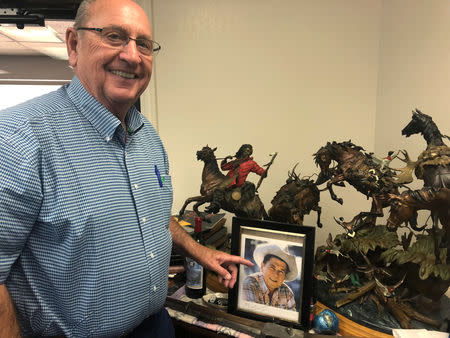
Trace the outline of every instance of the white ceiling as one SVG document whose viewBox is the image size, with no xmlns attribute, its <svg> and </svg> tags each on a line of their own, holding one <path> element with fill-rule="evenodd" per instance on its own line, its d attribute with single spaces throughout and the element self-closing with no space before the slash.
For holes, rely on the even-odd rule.
<svg viewBox="0 0 450 338">
<path fill-rule="evenodd" d="M 73 21 L 50 20 L 46 20 L 46 28 L 53 32 L 60 42 L 50 42 L 38 41 L 34 38 L 18 38 L 1 31 L 0 32 L 0 55 L 47 55 L 57 59 L 62 59 L 66 56 L 65 35 L 66 28 L 72 25 Z M 26 26 L 24 30 L 43 29 L 43 27 L 33 26 Z M 0 25 L 1 26 L 8 26 L 4 24 Z"/>
</svg>

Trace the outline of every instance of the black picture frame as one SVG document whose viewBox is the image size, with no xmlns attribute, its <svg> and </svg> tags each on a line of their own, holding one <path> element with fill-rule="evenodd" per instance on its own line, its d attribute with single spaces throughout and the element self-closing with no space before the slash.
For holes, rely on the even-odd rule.
<svg viewBox="0 0 450 338">
<path fill-rule="evenodd" d="M 239 265 L 237 281 L 233 289 L 229 290 L 228 312 L 232 314 L 266 322 L 273 322 L 278 324 L 303 330 L 308 330 L 310 325 L 310 306 L 313 295 L 313 274 L 315 227 L 309 226 L 303 226 L 278 222 L 234 217 L 232 221 L 232 240 L 231 253 L 245 258 L 255 263 L 254 267 L 248 267 L 244 265 Z M 261 264 L 255 261 L 254 255 L 256 250 L 256 260 L 261 259 L 261 253 L 275 245 L 283 249 L 291 256 L 295 257 L 295 263 L 298 272 L 294 280 L 282 282 L 283 294 L 280 287 L 278 295 L 286 295 L 286 284 L 292 292 L 288 297 L 279 297 L 280 304 L 274 305 L 261 303 L 261 299 L 253 300 L 257 298 L 253 292 L 255 284 L 249 288 L 250 279 L 255 283 L 255 277 L 264 280 L 265 273 L 261 272 Z M 295 300 L 295 308 L 292 308 L 292 296 Z M 292 279 L 293 273 L 284 275 L 286 280 L 289 274 Z M 293 260 L 289 261 L 292 267 Z M 257 295 L 262 295 L 258 290 Z M 281 308 L 282 306 L 291 308 Z"/>
</svg>

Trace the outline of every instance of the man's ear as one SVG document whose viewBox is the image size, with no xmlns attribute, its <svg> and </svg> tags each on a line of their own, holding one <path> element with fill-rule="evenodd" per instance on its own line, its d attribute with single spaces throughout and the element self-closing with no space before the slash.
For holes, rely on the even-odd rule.
<svg viewBox="0 0 450 338">
<path fill-rule="evenodd" d="M 76 66 L 78 53 L 77 49 L 79 41 L 79 37 L 77 32 L 75 28 L 71 27 L 68 27 L 66 31 L 66 45 L 68 57 L 69 65 L 73 68 Z"/>
</svg>

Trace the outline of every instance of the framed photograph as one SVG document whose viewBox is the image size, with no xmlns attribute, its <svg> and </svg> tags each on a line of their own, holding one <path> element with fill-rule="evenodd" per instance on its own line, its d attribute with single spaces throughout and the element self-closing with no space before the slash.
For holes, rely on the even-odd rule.
<svg viewBox="0 0 450 338">
<path fill-rule="evenodd" d="M 294 225 L 276 222 L 234 217 L 232 221 L 232 244 L 231 253 L 247 259 L 254 263 L 253 267 L 240 265 L 238 273 L 238 279 L 233 289 L 229 290 L 229 299 L 228 312 L 241 316 L 264 321 L 270 321 L 305 330 L 309 327 L 310 304 L 312 295 L 312 272 L 314 257 L 314 249 L 315 227 Z"/>
</svg>

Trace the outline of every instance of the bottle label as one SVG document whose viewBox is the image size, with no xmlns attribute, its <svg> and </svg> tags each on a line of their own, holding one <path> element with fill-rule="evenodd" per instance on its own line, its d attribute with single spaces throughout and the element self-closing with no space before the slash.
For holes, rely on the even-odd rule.
<svg viewBox="0 0 450 338">
<path fill-rule="evenodd" d="M 202 289 L 203 285 L 203 275 L 204 271 L 202 266 L 200 265 L 194 260 L 190 258 L 186 258 L 186 269 L 187 267 L 186 276 L 186 287 L 188 287 L 192 289 Z"/>
</svg>

